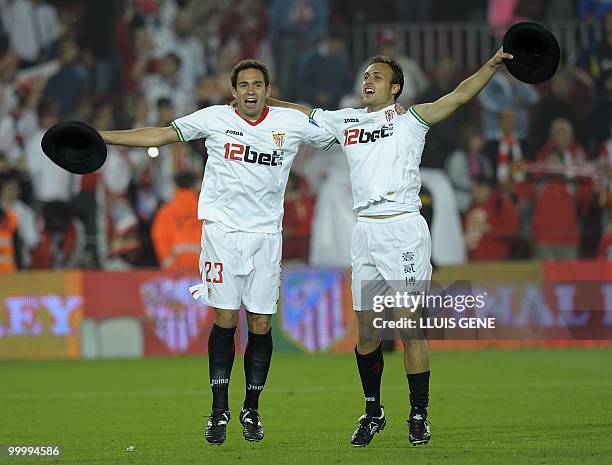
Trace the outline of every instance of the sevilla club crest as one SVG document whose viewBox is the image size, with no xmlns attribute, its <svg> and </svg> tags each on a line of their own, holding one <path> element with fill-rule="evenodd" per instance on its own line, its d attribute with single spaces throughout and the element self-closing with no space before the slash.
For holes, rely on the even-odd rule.
<svg viewBox="0 0 612 465">
<path fill-rule="evenodd" d="M 392 109 L 390 109 L 385 111 L 385 115 L 386 119 L 389 123 L 393 121 L 395 111 Z"/>
<path fill-rule="evenodd" d="M 277 132 L 272 132 L 272 137 L 275 143 L 278 147 L 281 150 L 285 140 L 285 133 Z"/>
</svg>

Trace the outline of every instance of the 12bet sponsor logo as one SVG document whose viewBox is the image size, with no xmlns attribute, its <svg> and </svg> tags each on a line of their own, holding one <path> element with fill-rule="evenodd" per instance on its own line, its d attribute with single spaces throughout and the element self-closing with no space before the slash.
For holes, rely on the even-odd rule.
<svg viewBox="0 0 612 465">
<path fill-rule="evenodd" d="M 355 128 L 344 130 L 344 140 L 343 144 L 344 146 L 374 142 L 380 139 L 389 137 L 393 135 L 393 124 L 383 126 L 379 129 L 371 131 L 367 131 L 364 129 Z"/>
<path fill-rule="evenodd" d="M 224 158 L 228 160 L 270 166 L 282 166 L 283 152 L 275 150 L 271 153 L 259 152 L 254 150 L 250 146 L 236 143 L 227 143 L 224 145 L 225 151 Z"/>
</svg>

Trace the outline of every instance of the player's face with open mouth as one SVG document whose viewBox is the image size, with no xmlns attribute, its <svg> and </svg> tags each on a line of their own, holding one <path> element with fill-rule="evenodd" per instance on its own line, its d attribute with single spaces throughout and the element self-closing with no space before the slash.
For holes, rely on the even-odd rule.
<svg viewBox="0 0 612 465">
<path fill-rule="evenodd" d="M 363 77 L 362 93 L 364 104 L 368 106 L 385 105 L 393 102 L 391 79 L 392 73 L 391 67 L 384 63 L 374 63 L 367 68 Z"/>
<path fill-rule="evenodd" d="M 248 69 L 238 72 L 236 88 L 232 92 L 237 101 L 239 111 L 243 117 L 256 119 L 261 115 L 266 99 L 270 92 L 270 86 L 266 87 L 263 73 L 257 69 Z"/>
</svg>

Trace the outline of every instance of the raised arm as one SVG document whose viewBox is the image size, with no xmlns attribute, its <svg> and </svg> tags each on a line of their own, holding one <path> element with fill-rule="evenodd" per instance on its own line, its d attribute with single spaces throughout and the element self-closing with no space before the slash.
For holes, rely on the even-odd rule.
<svg viewBox="0 0 612 465">
<path fill-rule="evenodd" d="M 273 98 L 267 97 L 266 102 L 269 106 L 287 108 L 296 110 L 301 112 L 310 118 L 313 109 L 310 108 L 303 105 L 298 104 L 284 101 Z M 395 106 L 397 113 L 401 115 L 407 111 L 400 103 L 396 103 Z M 232 105 L 234 104 L 232 101 Z"/>
<path fill-rule="evenodd" d="M 307 116 L 310 116 L 312 109 L 302 105 L 294 103 L 284 101 L 273 98 L 268 97 L 265 102 L 270 106 L 286 108 L 293 109 L 299 111 L 303 113 Z"/>
<path fill-rule="evenodd" d="M 418 115 L 428 124 L 435 124 L 447 118 L 462 106 L 466 104 L 479 93 L 493 76 L 500 67 L 504 66 L 503 59 L 513 59 L 512 55 L 503 52 L 501 47 L 493 57 L 474 74 L 463 81 L 450 93 L 431 103 L 427 103 L 415 105 L 414 108 Z"/>
<path fill-rule="evenodd" d="M 171 143 L 175 143 L 180 141 L 178 134 L 172 126 L 166 127 L 150 127 L 127 130 L 109 131 L 100 131 L 100 134 L 106 144 L 115 145 L 120 145 L 136 147 L 157 147 Z"/>
</svg>

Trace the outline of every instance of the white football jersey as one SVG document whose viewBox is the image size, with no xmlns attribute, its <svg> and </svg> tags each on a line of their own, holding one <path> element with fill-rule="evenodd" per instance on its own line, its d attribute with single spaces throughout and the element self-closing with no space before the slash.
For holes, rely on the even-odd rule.
<svg viewBox="0 0 612 465">
<path fill-rule="evenodd" d="M 198 218 L 220 223 L 238 231 L 273 233 L 281 231 L 282 225 L 284 194 L 291 165 L 301 143 L 306 143 L 325 150 L 335 143 L 335 137 L 310 122 L 306 116 L 295 110 L 265 107 L 261 118 L 254 122 L 243 119 L 233 107 L 226 105 L 216 105 L 199 110 L 189 115 L 177 119 L 171 123 L 182 142 L 205 137 L 208 156 L 198 207 Z"/>
<path fill-rule="evenodd" d="M 426 135 L 429 127 L 416 113 L 412 106 L 404 115 L 398 115 L 392 105 L 375 112 L 368 112 L 366 108 L 331 111 L 316 109 L 311 112 L 311 120 L 337 138 L 348 159 L 355 211 L 362 211 L 370 205 L 383 201 L 395 202 L 409 211 L 418 211 L 421 206 L 419 195 L 421 184 L 419 168 Z"/>
</svg>

